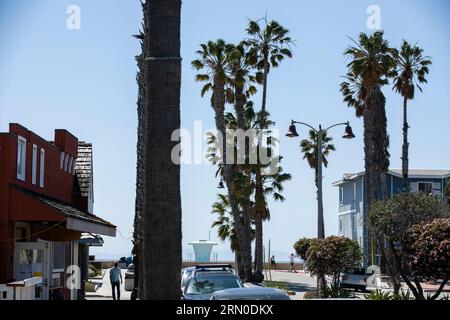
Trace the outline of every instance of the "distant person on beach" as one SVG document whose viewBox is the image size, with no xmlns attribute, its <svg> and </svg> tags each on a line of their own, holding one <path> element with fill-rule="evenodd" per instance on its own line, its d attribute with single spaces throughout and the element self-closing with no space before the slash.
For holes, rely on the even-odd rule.
<svg viewBox="0 0 450 320">
<path fill-rule="evenodd" d="M 290 257 L 289 255 L 290 267 L 289 272 L 295 272 L 293 273 L 297 272 L 295 270 L 295 264 L 294 266 L 295 260 L 294 261 L 295 257 L 293 253 L 291 253 Z"/>
<path fill-rule="evenodd" d="M 273 255 L 270 260 L 271 266 L 272 267 L 276 267 L 275 256 Z"/>
<path fill-rule="evenodd" d="M 120 288 L 122 281 L 122 274 L 121 270 L 118 266 L 118 265 L 117 261 L 114 265 L 114 266 L 115 267 L 110 270 L 110 280 L 112 288 L 112 292 L 113 300 L 119 300 L 120 300 Z M 116 289 L 117 291 L 117 299 L 116 298 Z"/>
</svg>

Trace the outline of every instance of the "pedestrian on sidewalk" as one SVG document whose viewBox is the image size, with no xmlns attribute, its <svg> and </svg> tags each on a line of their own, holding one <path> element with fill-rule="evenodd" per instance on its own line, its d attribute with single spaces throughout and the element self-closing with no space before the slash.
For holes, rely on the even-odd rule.
<svg viewBox="0 0 450 320">
<path fill-rule="evenodd" d="M 291 253 L 291 255 L 289 257 L 290 263 L 290 267 L 289 272 L 293 272 L 296 273 L 295 268 L 295 264 L 294 266 L 295 261 L 295 257 L 293 253 Z"/>
<path fill-rule="evenodd" d="M 270 259 L 271 267 L 275 268 L 276 266 L 275 257 L 273 254 L 272 257 Z"/>
<path fill-rule="evenodd" d="M 117 261 L 114 265 L 114 266 L 115 267 L 110 270 L 110 281 L 111 283 L 113 300 L 119 300 L 120 300 L 120 288 L 122 281 L 122 274 L 121 270 L 118 266 L 118 265 Z M 116 289 L 117 291 L 117 299 L 116 298 Z"/>
</svg>

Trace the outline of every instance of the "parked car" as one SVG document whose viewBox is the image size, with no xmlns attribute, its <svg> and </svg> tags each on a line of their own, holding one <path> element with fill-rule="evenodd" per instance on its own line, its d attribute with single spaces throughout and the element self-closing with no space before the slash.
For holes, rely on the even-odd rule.
<svg viewBox="0 0 450 320">
<path fill-rule="evenodd" d="M 232 266 L 229 264 L 202 264 L 204 265 L 200 265 L 189 267 L 182 269 L 181 276 L 181 290 L 183 291 L 189 278 L 193 273 L 195 271 L 207 271 L 211 272 L 216 271 L 227 271 L 232 272 Z"/>
<path fill-rule="evenodd" d="M 185 300 L 209 300 L 214 292 L 227 289 L 238 288 L 243 288 L 243 282 L 233 273 L 228 270 L 217 271 L 211 270 L 195 270 L 189 278 L 182 292 L 182 298 Z"/>
<path fill-rule="evenodd" d="M 121 257 L 118 262 L 119 263 L 119 267 L 122 268 L 128 268 L 128 267 L 132 262 L 132 258 L 130 257 Z"/>
<path fill-rule="evenodd" d="M 352 288 L 356 290 L 366 291 L 367 284 L 367 280 L 370 275 L 371 274 L 368 275 L 365 268 L 355 268 L 353 269 L 349 269 L 345 271 L 342 275 L 341 280 L 341 285 L 339 285 L 343 288 Z"/>
<path fill-rule="evenodd" d="M 213 300 L 290 300 L 289 295 L 285 292 L 281 290 L 275 288 L 259 287 L 252 287 L 248 288 L 239 288 L 217 291 L 213 293 L 210 299 Z"/>
</svg>

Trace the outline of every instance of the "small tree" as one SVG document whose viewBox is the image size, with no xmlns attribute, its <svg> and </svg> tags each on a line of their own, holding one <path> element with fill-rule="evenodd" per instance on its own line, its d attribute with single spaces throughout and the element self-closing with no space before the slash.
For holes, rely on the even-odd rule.
<svg viewBox="0 0 450 320">
<path fill-rule="evenodd" d="M 307 254 L 312 242 L 316 240 L 316 239 L 303 238 L 299 240 L 293 246 L 296 253 L 302 260 L 307 261 Z"/>
<path fill-rule="evenodd" d="M 307 256 L 308 266 L 313 275 L 324 274 L 332 277 L 332 288 L 340 288 L 340 276 L 346 269 L 359 267 L 363 258 L 361 249 L 356 241 L 345 237 L 331 236 L 324 239 L 316 239 L 310 242 L 307 252 Z"/>
<path fill-rule="evenodd" d="M 424 299 L 423 292 L 419 280 L 419 275 L 415 274 L 411 281 L 408 275 L 408 257 L 405 251 L 405 235 L 412 226 L 422 223 L 430 222 L 437 218 L 443 217 L 447 215 L 447 211 L 438 198 L 424 193 L 415 194 L 409 193 L 402 193 L 387 201 L 381 201 L 374 204 L 369 214 L 369 224 L 371 232 L 379 239 L 383 239 L 383 242 L 379 241 L 379 245 L 381 249 L 392 275 L 400 274 L 402 278 L 411 290 L 416 299 Z M 399 286 L 399 279 L 393 278 L 398 288 Z"/>
<path fill-rule="evenodd" d="M 421 277 L 427 279 L 443 279 L 442 283 L 434 295 L 429 298 L 433 300 L 437 298 L 450 278 L 450 218 L 441 218 L 428 222 L 422 223 L 415 225 L 408 229 L 402 239 L 404 250 L 406 257 L 406 262 L 409 267 L 414 278 Z M 424 299 L 422 289 L 419 285 L 417 289 Z"/>
</svg>

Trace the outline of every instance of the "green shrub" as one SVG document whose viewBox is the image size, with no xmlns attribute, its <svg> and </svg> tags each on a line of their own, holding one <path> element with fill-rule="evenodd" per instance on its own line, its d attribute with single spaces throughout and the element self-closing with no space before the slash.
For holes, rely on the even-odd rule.
<svg viewBox="0 0 450 320">
<path fill-rule="evenodd" d="M 393 300 L 394 298 L 393 294 L 390 292 L 377 289 L 366 295 L 365 294 L 365 298 L 368 300 Z"/>
<path fill-rule="evenodd" d="M 331 287 L 327 287 L 327 291 L 326 289 L 327 294 L 327 298 L 347 298 L 354 297 L 354 295 L 353 291 L 348 289 L 332 286 Z"/>
<path fill-rule="evenodd" d="M 393 300 L 413 300 L 413 296 L 411 295 L 411 291 L 409 290 L 403 291 L 405 290 L 401 290 L 398 296 L 393 296 Z"/>
</svg>

